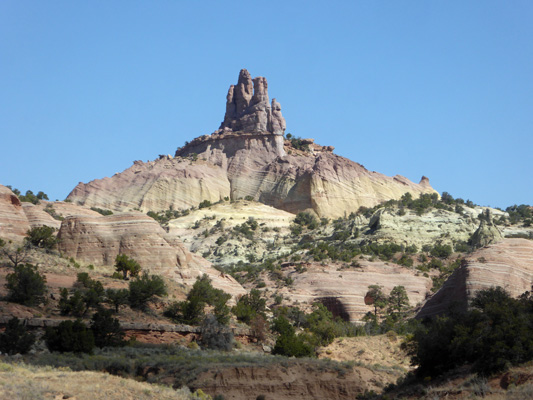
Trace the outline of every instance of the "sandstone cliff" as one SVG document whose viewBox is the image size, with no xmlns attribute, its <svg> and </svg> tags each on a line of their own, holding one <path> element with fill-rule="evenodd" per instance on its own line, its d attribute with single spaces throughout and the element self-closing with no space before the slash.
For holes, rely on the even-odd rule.
<svg viewBox="0 0 533 400">
<path fill-rule="evenodd" d="M 365 296 L 370 285 L 383 285 L 383 292 L 387 294 L 396 286 L 404 286 L 409 298 L 409 304 L 413 307 L 424 301 L 432 286 L 432 282 L 430 278 L 419 275 L 413 270 L 392 263 L 361 261 L 359 267 L 339 270 L 340 265 L 331 264 L 324 266 L 318 263 L 311 263 L 306 265 L 307 271 L 303 273 L 293 272 L 288 275 L 294 280 L 291 287 L 280 289 L 279 292 L 292 301 L 308 304 L 318 301 L 323 302 L 334 315 L 343 317 L 352 321 L 360 321 L 367 312 L 373 312 L 373 306 L 365 304 Z"/>
<path fill-rule="evenodd" d="M 333 148 L 317 145 L 310 139 L 304 140 L 307 149 L 294 148 L 289 140 L 284 140 L 285 123 L 279 103 L 274 99 L 269 103 L 266 78 L 260 77 L 252 79 L 247 70 L 241 70 L 237 85 L 232 85 L 228 91 L 225 116 L 220 128 L 212 134 L 198 137 L 176 152 L 175 157 L 161 156 L 158 160 L 145 163 L 136 161 L 132 167 L 110 178 L 99 179 L 88 183 L 79 183 L 67 198 L 79 204 L 121 211 L 139 209 L 144 212 L 165 210 L 171 207 L 175 209 L 186 209 L 197 205 L 204 200 L 215 201 L 228 197 L 233 200 L 249 197 L 268 205 L 293 213 L 305 210 L 313 210 L 319 216 L 338 217 L 356 210 L 361 206 L 372 206 L 389 199 L 397 199 L 407 192 L 416 197 L 421 193 L 430 193 L 434 192 L 425 176 L 418 185 L 401 176 L 389 177 L 366 169 L 361 165 L 332 153 Z"/>
<path fill-rule="evenodd" d="M 531 290 L 533 279 L 533 241 L 525 239 L 506 239 L 476 251 L 466 258 L 461 267 L 456 270 L 444 284 L 442 288 L 425 304 L 418 315 L 420 317 L 430 316 L 446 312 L 451 305 L 464 309 L 479 290 L 500 286 L 509 292 L 512 296 L 516 297 L 527 291 Z"/>
<path fill-rule="evenodd" d="M 244 294 L 244 290 L 232 277 L 222 274 L 211 267 L 210 263 L 201 257 L 189 252 L 175 235 L 169 234 L 156 222 L 152 218 L 137 212 L 131 212 L 107 216 L 77 216 L 67 217 L 62 223 L 58 235 L 60 252 L 69 257 L 73 257 L 77 260 L 97 265 L 113 265 L 117 254 L 125 254 L 137 260 L 143 269 L 169 278 L 176 281 L 192 285 L 197 276 L 207 273 L 212 279 L 214 286 L 218 287 L 233 295 Z"/>
</svg>

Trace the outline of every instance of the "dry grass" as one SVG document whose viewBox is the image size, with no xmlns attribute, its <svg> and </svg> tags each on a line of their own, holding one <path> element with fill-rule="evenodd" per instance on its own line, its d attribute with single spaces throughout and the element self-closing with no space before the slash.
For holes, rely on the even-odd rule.
<svg viewBox="0 0 533 400">
<path fill-rule="evenodd" d="M 190 392 L 186 388 L 177 391 L 167 387 L 138 382 L 130 379 L 126 379 L 99 372 L 74 372 L 67 368 L 40 367 L 22 364 L 10 364 L 0 361 L 0 398 L 16 400 L 21 399 L 99 399 L 110 399 L 131 400 L 135 399 L 148 400 L 154 399 L 163 400 L 187 400 Z"/>
<path fill-rule="evenodd" d="M 400 348 L 402 337 L 390 337 L 386 335 L 379 335 L 377 336 L 365 336 L 345 338 L 337 338 L 330 346 L 319 348 L 319 358 L 328 358 L 337 361 L 349 361 L 354 360 L 366 365 L 377 365 L 385 367 L 394 367 L 404 371 L 407 371 L 413 368 L 410 364 L 410 360 L 406 353 Z"/>
</svg>

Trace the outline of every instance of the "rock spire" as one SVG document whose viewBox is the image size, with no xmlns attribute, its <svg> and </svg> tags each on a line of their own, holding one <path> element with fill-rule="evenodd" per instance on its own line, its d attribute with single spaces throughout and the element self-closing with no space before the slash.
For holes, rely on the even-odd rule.
<svg viewBox="0 0 533 400">
<path fill-rule="evenodd" d="M 240 71 L 237 85 L 231 85 L 228 91 L 227 97 L 225 117 L 218 131 L 248 132 L 246 133 L 263 132 L 267 132 L 283 136 L 286 126 L 285 120 L 281 113 L 281 105 L 274 99 L 269 104 L 268 89 L 268 84 L 266 78 L 262 77 L 257 77 L 252 79 L 250 74 L 245 68 Z"/>
</svg>

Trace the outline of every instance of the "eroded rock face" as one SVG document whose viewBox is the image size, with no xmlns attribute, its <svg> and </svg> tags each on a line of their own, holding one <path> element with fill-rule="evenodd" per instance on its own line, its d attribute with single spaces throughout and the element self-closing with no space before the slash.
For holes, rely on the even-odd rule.
<svg viewBox="0 0 533 400">
<path fill-rule="evenodd" d="M 22 239 L 30 228 L 29 223 L 25 214 L 21 203 L 17 196 L 8 188 L 0 184 L 0 238 L 17 241 Z"/>
<path fill-rule="evenodd" d="M 189 252 L 175 235 L 169 234 L 153 219 L 143 214 L 136 212 L 131 212 L 107 216 L 84 216 L 68 217 L 63 221 L 58 235 L 59 240 L 59 251 L 68 257 L 73 257 L 77 260 L 96 265 L 113 265 L 118 254 L 125 254 L 138 261 L 143 269 L 186 284 L 192 285 L 197 277 L 205 273 L 213 279 L 213 285 L 222 289 L 233 295 L 245 293 L 244 289 L 230 276 L 222 274 L 214 269 L 211 264 L 201 257 Z"/>
<path fill-rule="evenodd" d="M 472 237 L 472 244 L 473 248 L 479 248 L 484 247 L 497 242 L 502 239 L 502 235 L 499 229 L 493 222 L 489 208 L 483 214 L 481 218 L 480 224 L 478 228 L 474 233 Z"/>
<path fill-rule="evenodd" d="M 80 183 L 67 198 L 79 204 L 121 211 L 139 209 L 144 212 L 165 210 L 169 208 L 184 209 L 196 206 L 204 200 L 216 201 L 228 197 L 233 200 L 250 197 L 259 202 L 293 213 L 312 209 L 320 217 L 339 217 L 357 210 L 361 206 L 371 207 L 386 200 L 399 198 L 408 191 L 415 198 L 421 194 L 434 192 L 425 176 L 418 185 L 401 176 L 390 177 L 368 170 L 361 165 L 332 153 L 333 147 L 316 145 L 312 139 L 307 139 L 308 150 L 294 149 L 282 136 L 285 126 L 279 103 L 274 99 L 269 106 L 266 79 L 261 77 L 252 79 L 248 71 L 242 69 L 237 86 L 231 86 L 228 92 L 225 117 L 220 129 L 210 135 L 200 136 L 176 151 L 175 158 L 167 157 L 148 163 L 136 162 L 131 168 L 110 178 L 99 179 L 86 184 Z"/>
<path fill-rule="evenodd" d="M 228 91 L 227 97 L 225 117 L 218 131 L 249 132 L 247 133 L 262 132 L 269 132 L 273 134 L 283 135 L 285 128 L 285 120 L 281 113 L 281 106 L 274 98 L 269 105 L 268 88 L 268 84 L 266 78 L 262 77 L 257 77 L 252 80 L 250 73 L 245 69 L 240 71 L 237 86 L 231 85 Z"/>
<path fill-rule="evenodd" d="M 529 290 L 533 281 L 533 241 L 525 239 L 504 239 L 499 242 L 478 250 L 473 253 L 464 261 L 462 266 L 456 270 L 444 284 L 442 288 L 426 303 L 419 313 L 418 317 L 432 316 L 446 312 L 453 303 L 460 309 L 465 309 L 470 301 L 479 290 L 500 286 L 509 292 L 512 296 L 516 297 Z"/>
<path fill-rule="evenodd" d="M 408 295 L 410 305 L 414 306 L 423 301 L 431 289 L 432 283 L 430 278 L 419 276 L 413 270 L 391 263 L 362 261 L 360 267 L 341 270 L 335 265 L 323 266 L 317 263 L 308 264 L 306 273 L 300 273 L 296 272 L 289 275 L 293 280 L 291 287 L 280 290 L 284 297 L 305 304 L 311 304 L 315 301 L 320 301 L 327 306 L 333 304 L 331 311 L 344 318 L 348 316 L 350 321 L 360 321 L 367 312 L 373 311 L 373 307 L 365 302 L 365 297 L 368 292 L 368 287 L 376 284 L 383 287 L 383 292 L 388 295 L 395 286 L 404 286 Z"/>
</svg>

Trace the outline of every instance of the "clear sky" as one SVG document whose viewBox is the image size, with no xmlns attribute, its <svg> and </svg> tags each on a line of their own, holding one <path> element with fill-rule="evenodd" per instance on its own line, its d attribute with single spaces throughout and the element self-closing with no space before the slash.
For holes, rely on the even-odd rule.
<svg viewBox="0 0 533 400">
<path fill-rule="evenodd" d="M 227 88 L 236 82 L 241 67 L 268 79 L 270 96 L 278 99 L 287 122 L 287 132 L 336 147 L 335 152 L 387 175 L 401 174 L 416 182 L 425 174 L 435 189 L 481 204 L 502 207 L 520 203 L 533 204 L 533 1 L 520 1 L 218 1 L 43 1 L 1 0 L 0 5 L 0 184 L 47 193 L 51 199 L 64 199 L 79 181 L 86 182 L 128 169 L 134 160 L 153 160 L 160 154 L 171 154 L 187 140 L 215 131 L 223 120 Z"/>
</svg>

